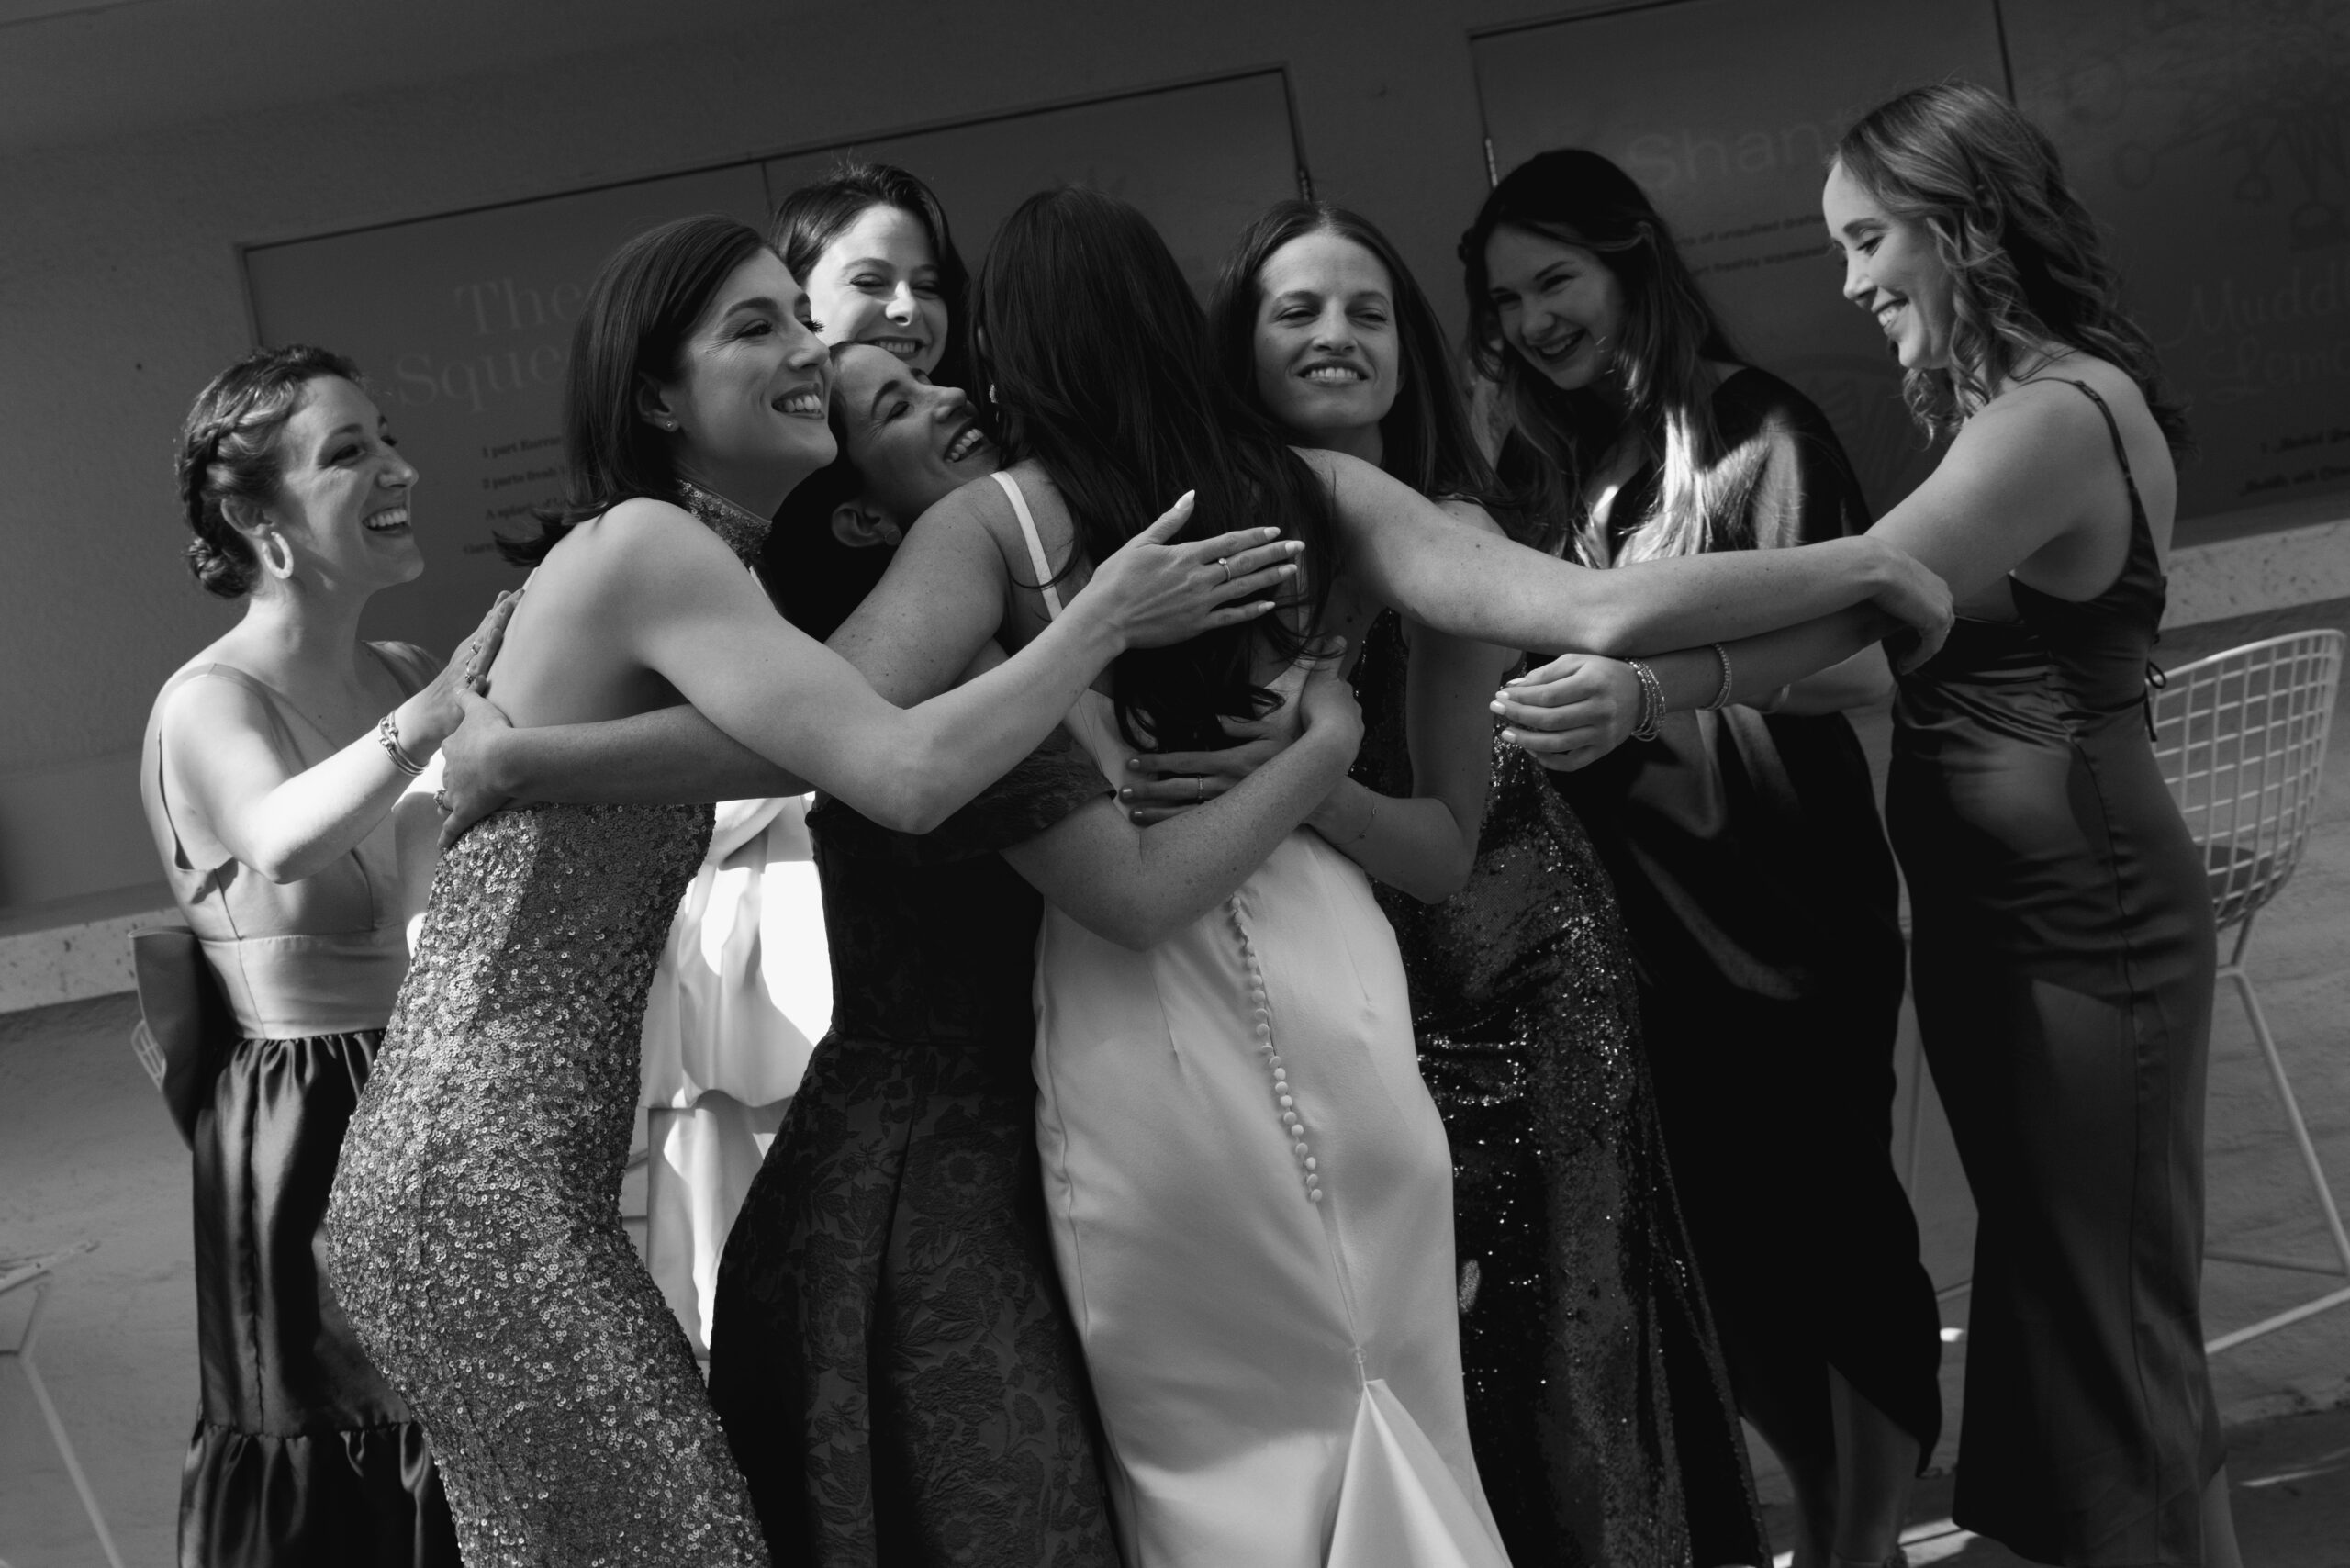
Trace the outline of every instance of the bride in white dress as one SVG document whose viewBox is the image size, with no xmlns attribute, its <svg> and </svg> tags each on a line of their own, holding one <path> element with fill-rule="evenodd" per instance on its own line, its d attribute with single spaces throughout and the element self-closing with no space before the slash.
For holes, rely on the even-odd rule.
<svg viewBox="0 0 2350 1568">
<path fill-rule="evenodd" d="M 1038 1139 L 1057 1258 L 1105 1421 L 1115 1517 L 1132 1565 L 1505 1563 L 1467 1438 L 1454 1293 L 1450 1155 L 1439 1117 L 1417 1071 L 1405 980 L 1393 934 L 1360 869 L 1308 829 L 1292 832 L 1224 905 L 1140 952 L 1108 940 L 1051 904 L 1040 940 L 1037 981 Z M 1130 756 L 1106 695 L 1092 691 L 1066 721 L 1108 777 L 1124 778 Z M 1055 574 L 1014 475 L 997 475 L 1018 517 L 1049 615 L 1059 610 Z M 1294 664 L 1270 684 L 1288 711 L 1306 669 Z"/>
</svg>

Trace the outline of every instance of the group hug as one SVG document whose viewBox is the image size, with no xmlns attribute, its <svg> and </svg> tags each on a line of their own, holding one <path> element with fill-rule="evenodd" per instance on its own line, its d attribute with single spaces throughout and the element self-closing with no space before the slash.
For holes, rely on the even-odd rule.
<svg viewBox="0 0 2350 1568">
<path fill-rule="evenodd" d="M 564 386 L 565 501 L 501 547 L 531 573 L 449 657 L 359 635 L 370 599 L 425 570 L 409 508 L 433 454 L 401 450 L 359 366 L 324 346 L 258 349 L 196 396 L 176 460 L 194 575 L 244 613 L 167 681 L 148 722 L 140 786 L 159 855 L 230 1012 L 192 1125 L 203 1408 L 183 1476 L 184 1567 L 816 1564 L 827 1568 L 1703 1568 L 1769 1562 L 1740 1418 L 1792 1484 L 1796 1568 L 1888 1565 L 1942 1424 L 1939 1312 L 1891 1146 L 1895 1029 L 1906 982 L 1978 1212 L 1954 1518 L 2034 1562 L 2109 1567 L 2238 1562 L 2199 1315 L 2205 1064 L 2216 948 L 2203 868 L 2152 757 L 2144 704 L 2187 425 L 2048 138 L 1994 92 L 1950 83 L 1901 95 L 1853 122 L 1822 172 L 1819 279 L 1881 326 L 1934 472 L 1881 518 L 1818 407 L 1739 351 L 1643 190 L 1597 152 L 1542 152 L 1486 193 L 1459 246 L 1468 335 L 1457 350 L 1393 244 L 1357 211 L 1283 201 L 1237 238 L 1204 308 L 1143 215 L 1082 186 L 1027 199 L 968 274 L 938 200 L 912 172 L 854 162 L 786 199 L 767 233 L 716 216 L 667 222 L 622 244 L 588 291 Z M 621 1220 L 655 973 L 723 803 L 810 793 L 833 1014 L 711 1260 L 706 1318 L 674 1311 Z M 1846 710 L 1892 702 L 1886 815 Z"/>
</svg>

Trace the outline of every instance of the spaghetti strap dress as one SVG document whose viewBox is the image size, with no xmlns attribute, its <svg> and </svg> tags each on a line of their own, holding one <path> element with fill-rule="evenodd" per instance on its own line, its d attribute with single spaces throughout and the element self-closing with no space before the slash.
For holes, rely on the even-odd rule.
<svg viewBox="0 0 2350 1568">
<path fill-rule="evenodd" d="M 2146 673 L 2166 594 L 2164 574 L 2113 414 L 2091 386 L 2071 381 L 2104 415 L 2131 506 L 2129 551 L 2117 580 L 2092 599 L 2071 602 L 2012 582 L 2016 621 L 1961 620 L 1938 657 L 1901 681 L 1887 814 L 1913 898 L 1913 977 L 1924 1044 L 1979 1212 L 1954 1510 L 1958 1522 L 2039 1562 L 2102 1565 L 2200 1562 L 2200 1493 L 2223 1459 L 2199 1319 L 2205 1081 L 2217 949 L 2205 868 L 2156 767 L 2146 730 Z"/>
<path fill-rule="evenodd" d="M 297 883 L 275 884 L 220 852 L 199 848 L 211 835 L 166 789 L 161 720 L 173 694 L 195 680 L 227 681 L 248 695 L 265 720 L 273 748 L 288 772 L 307 770 L 341 748 L 270 686 L 232 666 L 214 662 L 181 669 L 159 693 L 144 736 L 142 801 L 173 896 L 229 1003 L 236 1032 L 206 1052 L 213 1076 L 193 1131 L 195 1248 L 201 1409 L 181 1476 L 178 1560 L 183 1568 L 456 1567 L 457 1540 L 425 1432 L 361 1346 L 320 1266 L 321 1224 L 347 1122 L 374 1066 L 408 957 L 397 913 L 397 862 L 390 817 L 334 864 Z M 408 694 L 431 678 L 431 656 L 405 644 L 369 644 Z"/>
<path fill-rule="evenodd" d="M 621 1225 L 619 1193 L 635 1125 L 646 994 L 675 911 L 710 842 L 710 806 L 535 804 L 503 810 L 471 827 L 440 860 L 415 958 L 346 1139 L 326 1226 L 333 1282 L 364 1345 L 426 1425 L 443 1472 L 466 1568 L 528 1568 L 599 1563 L 766 1564 L 768 1556 L 687 1338 Z M 682 503 L 743 555 L 755 549 L 768 521 L 688 486 Z"/>
<path fill-rule="evenodd" d="M 1404 971 L 1393 935 L 1359 868 L 1308 831 L 1287 836 L 1221 908 L 1143 952 L 1117 946 L 1048 906 L 1036 965 L 1036 1130 L 1054 1249 L 1106 1432 L 1112 1506 L 1126 1568 L 1498 1568 L 1507 1561 L 1483 1495 L 1467 1431 L 1455 1295 L 1450 1162 L 1443 1126 L 1416 1068 Z M 1068 722 L 1108 777 L 1130 756 L 1105 696 L 1087 692 Z M 1051 568 L 1015 481 L 999 475 L 1022 524 L 1050 613 L 1059 609 Z M 1286 671 L 1273 689 L 1292 701 L 1305 672 Z"/>
</svg>

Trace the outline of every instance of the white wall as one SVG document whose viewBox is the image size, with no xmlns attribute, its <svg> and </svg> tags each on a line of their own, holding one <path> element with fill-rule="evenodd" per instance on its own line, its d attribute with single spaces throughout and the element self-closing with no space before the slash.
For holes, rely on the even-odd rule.
<svg viewBox="0 0 2350 1568">
<path fill-rule="evenodd" d="M 184 569 L 170 468 L 173 431 L 196 388 L 252 344 L 235 246 L 511 200 L 908 126 L 1281 63 L 1289 68 L 1316 194 L 1360 206 L 1392 230 L 1433 294 L 1457 316 L 1451 246 L 1485 187 L 1468 29 L 1516 18 L 1498 0 L 1448 6 L 1391 0 L 1275 4 L 1202 0 L 1179 7 L 1005 0 L 982 7 L 871 0 L 778 17 L 759 29 L 626 48 L 316 104 L 272 106 L 0 158 L 0 532 L 8 562 L 0 580 L 0 911 L 153 881 L 155 873 L 135 804 L 135 754 L 148 702 L 167 673 L 230 622 L 236 609 L 202 596 Z"/>
</svg>

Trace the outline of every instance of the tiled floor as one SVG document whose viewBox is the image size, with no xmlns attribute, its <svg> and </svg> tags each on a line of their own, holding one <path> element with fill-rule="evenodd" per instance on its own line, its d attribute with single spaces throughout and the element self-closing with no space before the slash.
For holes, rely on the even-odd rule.
<svg viewBox="0 0 2350 1568">
<path fill-rule="evenodd" d="M 2350 1407 L 2276 1417 L 2233 1429 L 2229 1436 L 2232 1501 L 2244 1562 L 2252 1568 L 2344 1568 L 2350 1563 Z M 1913 1496 L 1910 1528 L 1904 1532 L 1904 1549 L 1912 1568 L 2013 1568 L 2027 1562 L 1990 1541 L 1972 1535 L 1950 1522 L 1952 1479 L 1947 1473 L 1922 1480 Z M 1769 1509 L 1774 1534 L 1784 1541 L 1789 1528 L 1787 1509 Z"/>
</svg>

